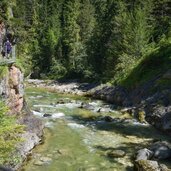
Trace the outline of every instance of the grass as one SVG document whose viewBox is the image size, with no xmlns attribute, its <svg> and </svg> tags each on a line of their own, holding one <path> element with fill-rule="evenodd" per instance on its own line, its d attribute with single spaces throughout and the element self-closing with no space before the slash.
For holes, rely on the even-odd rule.
<svg viewBox="0 0 171 171">
<path fill-rule="evenodd" d="M 0 79 L 4 78 L 8 73 L 8 67 L 6 66 L 0 66 Z"/>
<path fill-rule="evenodd" d="M 14 65 L 21 70 L 22 74 L 23 72 L 24 74 L 25 70 L 22 63 L 20 59 L 16 59 L 16 63 Z"/>
<path fill-rule="evenodd" d="M 161 76 L 165 73 L 171 68 L 171 43 L 166 43 L 153 51 L 152 53 L 145 57 L 144 58 L 138 65 L 138 66 L 135 67 L 127 78 L 121 82 L 122 85 L 128 88 L 134 88 L 154 79 Z"/>
</svg>

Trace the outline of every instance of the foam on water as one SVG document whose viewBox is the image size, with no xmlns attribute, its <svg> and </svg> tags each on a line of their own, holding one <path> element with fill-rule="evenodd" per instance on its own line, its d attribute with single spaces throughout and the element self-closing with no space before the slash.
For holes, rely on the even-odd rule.
<svg viewBox="0 0 171 171">
<path fill-rule="evenodd" d="M 65 107 L 71 109 L 75 108 L 80 106 L 80 104 L 72 103 L 67 103 L 65 104 L 59 104 L 55 107 L 63 108 L 61 107 Z"/>
<path fill-rule="evenodd" d="M 38 107 L 51 108 L 57 108 L 52 105 L 33 105 L 34 107 Z"/>
<path fill-rule="evenodd" d="M 85 128 L 85 126 L 80 124 L 74 123 L 68 123 L 67 125 L 72 128 L 74 129 L 79 128 Z"/>
<path fill-rule="evenodd" d="M 52 115 L 52 118 L 55 119 L 64 117 L 66 115 L 63 113 L 56 113 Z"/>
<path fill-rule="evenodd" d="M 97 102 L 90 102 L 89 105 L 97 106 L 101 105 Z"/>
<path fill-rule="evenodd" d="M 34 115 L 41 117 L 43 116 L 43 113 L 35 111 L 32 111 Z"/>
</svg>

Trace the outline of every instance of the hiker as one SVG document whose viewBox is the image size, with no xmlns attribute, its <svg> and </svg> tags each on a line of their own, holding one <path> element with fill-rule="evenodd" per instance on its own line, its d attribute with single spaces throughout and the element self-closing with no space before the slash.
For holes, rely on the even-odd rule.
<svg viewBox="0 0 171 171">
<path fill-rule="evenodd" d="M 9 58 L 9 56 L 11 53 L 12 49 L 12 45 L 8 39 L 7 40 L 4 44 L 4 47 L 3 52 L 5 52 L 5 57 Z M 4 54 L 3 53 L 3 55 L 4 55 Z"/>
</svg>

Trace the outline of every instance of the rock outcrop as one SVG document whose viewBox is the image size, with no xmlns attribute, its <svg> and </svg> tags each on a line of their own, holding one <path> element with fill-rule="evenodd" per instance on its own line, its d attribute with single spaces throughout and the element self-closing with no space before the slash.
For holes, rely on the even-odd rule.
<svg viewBox="0 0 171 171">
<path fill-rule="evenodd" d="M 25 160 L 27 156 L 34 147 L 36 145 L 41 141 L 43 126 L 42 121 L 36 118 L 35 118 L 27 106 L 27 104 L 24 98 L 24 78 L 23 74 L 19 68 L 14 65 L 10 66 L 9 65 L 6 73 L 1 77 L 0 82 L 0 96 L 6 103 L 10 110 L 8 115 L 16 115 L 17 117 L 18 123 L 25 125 L 25 131 L 22 135 L 18 135 L 22 137 L 24 141 L 18 146 L 17 155 L 17 156 L 21 158 L 20 162 L 16 163 L 13 163 L 11 167 L 15 169 L 18 169 L 21 165 L 23 160 L 24 161 Z M 5 70 L 7 66 L 3 66 L 6 67 Z"/>
<path fill-rule="evenodd" d="M 14 66 L 9 67 L 9 69 L 7 73 L 0 79 L 0 96 L 4 99 L 6 100 L 7 104 L 10 109 L 10 113 L 11 113 L 15 114 L 21 112 L 22 108 L 23 110 L 24 94 L 24 88 L 23 77 L 23 73 L 21 72 L 19 68 L 18 68 L 13 65 Z"/>
<path fill-rule="evenodd" d="M 135 161 L 134 168 L 135 171 L 171 171 L 171 170 L 166 167 L 166 166 L 161 164 L 161 166 L 157 161 L 147 160 L 137 160 L 139 161 Z"/>
</svg>

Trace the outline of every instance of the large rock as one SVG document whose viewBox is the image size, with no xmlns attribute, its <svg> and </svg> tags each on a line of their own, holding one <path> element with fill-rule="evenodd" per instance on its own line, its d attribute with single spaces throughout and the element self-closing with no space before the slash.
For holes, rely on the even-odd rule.
<svg viewBox="0 0 171 171">
<path fill-rule="evenodd" d="M 171 146 L 168 142 L 164 141 L 160 142 L 157 142 L 153 144 L 150 148 L 150 150 L 154 152 L 153 157 L 154 158 L 159 159 L 163 159 L 161 160 L 171 158 Z"/>
<path fill-rule="evenodd" d="M 134 170 L 137 171 L 163 171 L 160 169 L 162 169 L 158 163 L 157 161 L 145 160 L 137 160 L 139 161 L 135 161 L 134 166 Z"/>
<path fill-rule="evenodd" d="M 168 169 L 166 165 L 162 164 L 160 164 L 161 171 L 171 171 L 171 169 Z"/>
<path fill-rule="evenodd" d="M 1 78 L 0 83 L 0 96 L 2 96 L 7 101 L 7 105 L 9 106 L 11 114 L 12 113 L 17 113 L 21 112 L 22 108 L 23 108 L 24 96 L 24 89 L 23 78 L 23 74 L 20 69 L 13 65 L 14 66 L 9 67 L 9 70 L 3 78 Z"/>
<path fill-rule="evenodd" d="M 152 155 L 153 157 L 153 152 L 146 148 L 139 150 L 137 153 L 136 157 L 136 161 L 141 160 L 147 160 L 151 159 Z"/>
<path fill-rule="evenodd" d="M 131 105 L 131 101 L 130 101 L 128 92 L 123 87 L 119 86 L 113 87 L 115 86 L 112 86 L 104 85 L 100 86 L 92 92 L 89 94 L 92 94 L 93 97 L 99 99 L 106 100 L 108 102 L 113 103 L 120 106 L 129 106 Z"/>
<path fill-rule="evenodd" d="M 87 103 L 82 102 L 79 108 L 82 108 L 88 110 L 94 110 L 95 106 L 92 105 Z"/>
<path fill-rule="evenodd" d="M 43 117 L 51 117 L 53 115 L 49 114 L 44 114 Z"/>
<path fill-rule="evenodd" d="M 114 119 L 110 116 L 105 116 L 103 119 L 107 122 L 112 122 Z"/>
<path fill-rule="evenodd" d="M 163 91 L 155 93 L 155 94 L 149 97 L 143 101 L 137 106 L 137 110 L 141 110 L 145 111 L 146 116 L 145 117 L 146 121 L 147 121 L 151 124 L 157 128 L 162 130 L 166 132 L 170 132 L 171 128 L 171 90 L 163 90 Z"/>
</svg>

